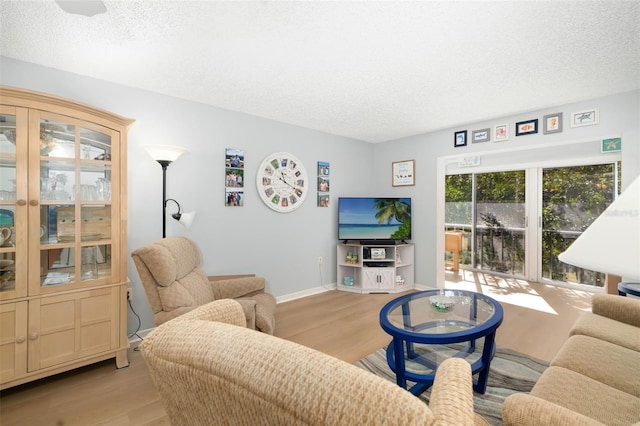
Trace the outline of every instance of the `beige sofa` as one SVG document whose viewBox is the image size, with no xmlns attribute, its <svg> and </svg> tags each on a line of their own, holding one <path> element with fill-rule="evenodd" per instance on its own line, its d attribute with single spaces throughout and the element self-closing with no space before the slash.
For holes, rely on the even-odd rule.
<svg viewBox="0 0 640 426">
<path fill-rule="evenodd" d="M 388 381 L 362 369 L 307 347 L 246 328 L 242 309 L 235 300 L 218 300 L 158 326 L 140 345 L 140 349 L 164 404 L 171 424 L 176 425 L 349 425 L 456 425 L 486 424 L 483 418 L 474 414 L 470 365 L 464 359 L 454 358 L 444 361 L 438 369 L 429 406 L 407 391 Z"/>
<path fill-rule="evenodd" d="M 537 382 L 529 394 L 515 394 L 507 398 L 502 409 L 503 419 L 506 425 L 640 425 L 640 299 L 597 293 L 592 300 L 592 312 L 584 313 L 576 322 L 570 332 L 570 337 Z"/>
<path fill-rule="evenodd" d="M 265 278 L 252 276 L 230 277 L 208 277 L 201 268 L 202 257 L 198 247 L 192 240 L 184 237 L 169 237 L 148 244 L 135 250 L 131 254 L 154 314 L 154 324 L 159 325 L 192 310 L 197 307 L 218 299 L 236 299 L 241 305 L 246 318 L 246 326 L 272 335 L 275 328 L 275 318 L 276 300 L 273 295 L 265 292 Z"/>
</svg>

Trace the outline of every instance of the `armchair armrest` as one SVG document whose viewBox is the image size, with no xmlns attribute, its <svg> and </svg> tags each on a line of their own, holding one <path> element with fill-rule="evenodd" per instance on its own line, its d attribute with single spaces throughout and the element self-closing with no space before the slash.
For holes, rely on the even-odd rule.
<svg viewBox="0 0 640 426">
<path fill-rule="evenodd" d="M 231 299 L 219 299 L 196 308 L 171 320 L 171 322 L 200 320 L 213 321 L 234 325 L 242 327 L 246 327 L 246 318 L 242 307 L 239 302 Z"/>
<path fill-rule="evenodd" d="M 463 359 L 459 358 L 449 358 L 442 362 L 438 367 L 433 386 L 429 403 L 429 407 L 435 415 L 435 424 L 452 425 L 471 425 L 475 423 L 473 397 L 471 367 L 469 363 Z"/>
<path fill-rule="evenodd" d="M 528 425 L 535 426 L 539 425 L 556 426 L 574 425 L 593 426 L 602 426 L 602 423 L 558 405 L 534 396 L 522 393 L 518 393 L 507 397 L 502 407 L 502 418 L 505 425 L 510 426 L 523 426 Z"/>
<path fill-rule="evenodd" d="M 592 298 L 592 313 L 607 317 L 612 319 L 618 321 L 638 327 L 640 327 L 640 300 L 630 297 L 624 297 L 616 295 L 602 294 L 594 294 Z"/>
<path fill-rule="evenodd" d="M 216 299 L 232 299 L 254 295 L 255 294 L 264 292 L 265 286 L 265 279 L 262 277 L 256 277 L 252 275 L 246 275 L 233 278 L 219 277 L 208 277 L 213 288 L 214 294 Z"/>
</svg>

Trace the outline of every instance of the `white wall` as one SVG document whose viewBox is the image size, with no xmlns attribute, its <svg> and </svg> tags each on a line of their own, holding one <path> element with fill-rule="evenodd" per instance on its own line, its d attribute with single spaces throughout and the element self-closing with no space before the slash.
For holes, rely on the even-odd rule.
<svg viewBox="0 0 640 426">
<path fill-rule="evenodd" d="M 515 150 L 502 161 L 506 163 L 524 163 L 535 157 L 544 158 L 550 146 L 593 140 L 596 147 L 601 139 L 618 136 L 622 138 L 623 188 L 640 174 L 640 90 L 501 118 L 494 120 L 460 125 L 455 128 L 405 138 L 376 145 L 373 167 L 383 173 L 374 173 L 374 185 L 385 188 L 382 192 L 387 196 L 412 196 L 412 240 L 416 245 L 416 282 L 426 287 L 436 287 L 439 282 L 437 269 L 442 267 L 443 242 L 437 247 L 438 238 L 444 238 L 437 223 L 438 185 L 444 186 L 442 179 L 438 180 L 438 158 L 456 155 L 485 155 L 504 150 Z M 475 144 L 468 143 L 466 147 L 453 148 L 454 131 L 467 130 L 469 139 L 472 131 L 494 126 L 502 123 L 509 123 L 510 137 L 508 141 L 500 142 L 490 142 Z M 415 187 L 392 188 L 389 184 L 391 161 L 416 159 L 416 183 Z M 599 107 L 600 121 L 598 125 L 570 128 L 570 113 Z M 542 129 L 543 115 L 563 112 L 563 133 L 544 135 Z M 515 137 L 515 122 L 539 118 L 539 134 Z M 612 154 L 601 154 L 598 149 L 587 154 L 607 156 Z M 576 152 L 576 156 L 588 153 Z"/>
<path fill-rule="evenodd" d="M 188 231 L 171 218 L 167 218 L 167 235 L 184 235 L 196 241 L 204 255 L 204 270 L 210 274 L 254 273 L 266 277 L 268 291 L 281 298 L 292 294 L 316 291 L 323 283 L 327 286 L 336 281 L 337 196 L 371 194 L 373 148 L 371 144 L 127 87 L 2 57 L 0 63 L 0 84 L 45 92 L 89 104 L 136 120 L 129 132 L 128 224 L 129 228 L 128 251 L 162 237 L 162 169 L 141 147 L 146 144 L 171 144 L 185 147 L 189 152 L 169 166 L 167 174 L 167 197 L 177 199 L 187 211 L 195 210 L 197 215 L 193 226 Z M 271 152 L 289 151 L 303 161 L 312 180 L 317 176 L 316 163 L 322 161 L 330 162 L 331 206 L 327 208 L 316 207 L 316 192 L 312 191 L 299 209 L 289 213 L 277 213 L 265 206 L 259 198 L 255 182 L 257 165 Z M 225 147 L 245 150 L 245 207 L 224 207 L 224 163 Z M 134 295 L 134 308 L 142 319 L 142 329 L 153 327 L 152 315 L 132 260 L 127 267 Z M 137 319 L 129 315 L 129 332 L 137 326 Z M 322 276 L 317 263 L 318 255 L 323 257 Z M 169 211 L 176 207 L 170 202 Z"/>
<path fill-rule="evenodd" d="M 129 242 L 129 251 L 161 237 L 162 219 L 161 169 L 141 147 L 146 144 L 170 144 L 183 146 L 189 151 L 168 168 L 168 197 L 177 199 L 186 210 L 196 210 L 195 224 L 187 231 L 171 218 L 167 220 L 167 235 L 184 235 L 195 240 L 202 249 L 206 273 L 214 274 L 255 273 L 266 277 L 269 291 L 281 298 L 315 291 L 322 284 L 335 283 L 337 228 L 336 205 L 338 196 L 408 196 L 413 198 L 413 241 L 416 245 L 416 283 L 435 288 L 437 281 L 437 265 L 441 264 L 436 244 L 439 233 L 437 222 L 438 157 L 488 152 L 514 147 L 541 147 L 550 142 L 561 143 L 621 135 L 623 142 L 623 181 L 630 182 L 640 171 L 640 91 L 636 91 L 458 127 L 374 145 L 362 142 L 110 83 L 2 57 L 0 63 L 0 84 L 41 91 L 83 102 L 136 120 L 129 133 Z M 293 213 L 274 213 L 259 200 L 255 184 L 256 168 L 266 155 L 278 151 L 290 151 L 304 162 L 310 176 L 315 176 L 317 160 L 331 163 L 331 208 L 316 208 L 315 192 Z M 224 148 L 238 148 L 246 151 L 245 207 L 235 208 L 224 207 Z M 462 148 L 453 148 L 453 131 L 466 129 L 470 132 L 505 122 L 510 124 L 510 138 L 508 142 L 472 144 Z M 543 114 L 564 112 L 564 133 L 549 135 L 541 134 L 515 137 L 515 122 L 535 118 L 542 119 Z M 411 187 L 391 187 L 391 161 L 416 159 L 416 185 Z M 130 260 L 129 274 L 134 292 L 134 307 L 142 318 L 142 329 L 153 327 L 152 316 L 134 266 Z M 570 113 L 594 107 L 600 108 L 600 125 L 571 129 L 569 122 Z M 318 255 L 325 259 L 321 275 L 317 263 Z M 129 330 L 135 329 L 138 322 L 130 315 Z M 529 154 L 513 152 L 516 161 Z"/>
</svg>

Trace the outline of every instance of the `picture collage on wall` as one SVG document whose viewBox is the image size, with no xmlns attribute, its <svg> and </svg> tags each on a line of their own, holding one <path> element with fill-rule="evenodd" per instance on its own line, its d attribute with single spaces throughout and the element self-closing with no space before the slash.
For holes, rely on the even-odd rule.
<svg viewBox="0 0 640 426">
<path fill-rule="evenodd" d="M 471 143 L 477 143 L 488 142 L 492 140 L 492 135 L 495 142 L 501 142 L 509 140 L 509 124 L 504 123 L 493 126 L 493 135 L 491 128 L 485 128 L 471 131 Z M 580 111 L 572 113 L 570 123 L 572 128 L 599 124 L 599 108 L 593 108 L 588 110 Z M 563 132 L 563 113 L 559 112 L 551 114 L 544 115 L 542 119 L 543 133 L 544 135 Z M 521 121 L 515 123 L 515 136 L 518 137 L 539 133 L 539 118 L 532 119 Z M 454 132 L 454 147 L 460 147 L 467 146 L 468 142 L 468 130 L 461 130 Z"/>
<path fill-rule="evenodd" d="M 317 164 L 317 189 L 318 193 L 317 198 L 317 207 L 329 207 L 330 203 L 330 164 L 327 162 L 320 162 L 320 160 Z"/>
<path fill-rule="evenodd" d="M 244 151 L 242 150 L 231 148 L 227 148 L 225 152 L 225 205 L 230 207 L 243 206 L 244 202 Z"/>
</svg>

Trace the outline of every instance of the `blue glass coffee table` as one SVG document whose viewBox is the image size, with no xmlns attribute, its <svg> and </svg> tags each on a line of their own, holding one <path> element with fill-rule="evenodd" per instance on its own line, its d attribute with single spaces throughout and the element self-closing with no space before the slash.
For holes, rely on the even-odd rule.
<svg viewBox="0 0 640 426">
<path fill-rule="evenodd" d="M 640 298 L 640 283 L 624 282 L 620 282 L 618 285 L 618 291 L 619 295 L 623 296 L 632 295 Z"/>
<path fill-rule="evenodd" d="M 470 362 L 473 374 L 479 373 L 473 384 L 474 391 L 485 394 L 491 361 L 495 353 L 495 334 L 503 319 L 503 310 L 500 304 L 490 297 L 474 292 L 459 290 L 429 290 L 409 294 L 390 301 L 380 311 L 380 322 L 382 329 L 393 337 L 387 348 L 387 361 L 391 369 L 395 372 L 398 385 L 406 389 L 408 381 L 416 383 L 408 390 L 416 396 L 432 386 L 438 365 L 445 359 L 453 356 L 465 358 Z"/>
</svg>

